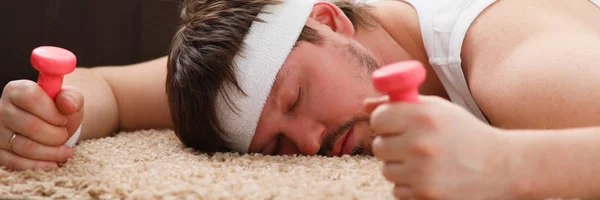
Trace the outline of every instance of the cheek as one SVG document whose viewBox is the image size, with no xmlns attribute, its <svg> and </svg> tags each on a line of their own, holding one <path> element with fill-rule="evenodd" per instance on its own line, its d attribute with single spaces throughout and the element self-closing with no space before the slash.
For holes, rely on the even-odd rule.
<svg viewBox="0 0 600 200">
<path fill-rule="evenodd" d="M 279 123 L 280 118 L 276 111 L 272 108 L 268 107 L 262 111 L 261 116 L 257 125 L 254 136 L 251 143 L 249 150 L 251 152 L 259 152 L 261 148 L 262 148 L 270 142 L 274 134 L 278 132 L 278 127 L 273 125 Z"/>
<path fill-rule="evenodd" d="M 365 98 L 377 95 L 371 83 L 369 69 L 365 66 L 361 66 L 355 59 L 349 58 L 345 52 L 337 48 L 323 53 L 324 59 L 310 59 L 308 64 L 303 70 L 312 91 L 312 98 L 309 104 L 311 114 L 318 113 L 322 115 L 322 119 L 326 119 L 337 118 L 337 120 L 346 120 L 351 117 L 363 114 L 362 102 Z"/>
<path fill-rule="evenodd" d="M 370 92 L 366 86 L 369 86 L 364 81 L 356 80 L 356 78 L 341 76 L 330 76 L 326 77 L 322 77 L 319 79 L 315 79 L 313 83 L 312 99 L 314 99 L 310 104 L 312 111 L 322 113 L 328 115 L 332 115 L 345 118 L 356 115 L 360 112 L 362 112 L 362 101 L 368 96 L 370 96 Z"/>
</svg>

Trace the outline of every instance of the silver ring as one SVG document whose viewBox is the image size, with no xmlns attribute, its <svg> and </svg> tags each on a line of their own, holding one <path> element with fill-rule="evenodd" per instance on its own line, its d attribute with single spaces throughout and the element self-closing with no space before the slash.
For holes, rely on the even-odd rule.
<svg viewBox="0 0 600 200">
<path fill-rule="evenodd" d="M 13 142 L 14 138 L 18 135 L 16 133 L 12 133 L 14 134 L 10 137 L 8 144 L 9 146 L 9 150 L 13 152 L 14 152 L 13 147 Z"/>
</svg>

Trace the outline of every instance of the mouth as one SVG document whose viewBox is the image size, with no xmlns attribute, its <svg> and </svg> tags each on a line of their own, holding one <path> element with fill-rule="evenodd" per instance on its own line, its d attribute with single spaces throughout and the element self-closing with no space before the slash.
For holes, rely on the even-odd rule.
<svg viewBox="0 0 600 200">
<path fill-rule="evenodd" d="M 338 139 L 335 144 L 331 156 L 340 156 L 351 153 L 355 145 L 355 138 L 353 132 L 353 127 L 351 127 L 343 136 Z"/>
</svg>

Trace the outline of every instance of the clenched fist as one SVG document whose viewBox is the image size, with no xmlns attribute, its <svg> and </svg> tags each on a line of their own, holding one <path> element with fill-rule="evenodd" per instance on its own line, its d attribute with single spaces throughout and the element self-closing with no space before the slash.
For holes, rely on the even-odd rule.
<svg viewBox="0 0 600 200">
<path fill-rule="evenodd" d="M 4 166 L 10 169 L 20 170 L 51 167 L 55 167 L 73 156 L 73 150 L 64 144 L 76 131 L 82 122 L 83 114 L 83 94 L 77 88 L 65 86 L 53 101 L 35 82 L 27 80 L 17 80 L 7 84 L 0 99 L 0 166 Z"/>
<path fill-rule="evenodd" d="M 401 199 L 511 199 L 510 190 L 511 173 L 506 151 L 507 145 L 502 136 L 502 130 L 494 128 L 482 122 L 462 108 L 438 97 L 420 96 L 420 102 L 416 103 L 400 102 L 389 102 L 387 98 L 371 99 L 366 100 L 366 109 L 371 115 L 371 127 L 377 136 L 373 142 L 373 153 L 376 158 L 384 162 L 383 171 L 385 178 L 395 184 L 394 196 Z"/>
</svg>

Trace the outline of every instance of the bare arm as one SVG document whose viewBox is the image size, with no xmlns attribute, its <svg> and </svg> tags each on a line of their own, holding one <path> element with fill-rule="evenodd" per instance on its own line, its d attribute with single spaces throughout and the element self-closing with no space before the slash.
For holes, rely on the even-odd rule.
<svg viewBox="0 0 600 200">
<path fill-rule="evenodd" d="M 507 132 L 512 145 L 506 149 L 513 152 L 511 159 L 514 165 L 515 179 L 520 185 L 517 190 L 528 199 L 557 198 L 583 198 L 600 196 L 600 112 L 600 77 L 600 39 L 592 33 L 575 31 L 569 31 L 540 34 L 520 44 L 499 62 L 483 67 L 472 67 L 477 76 L 472 76 L 478 84 L 473 91 L 486 114 L 494 126 L 516 130 Z"/>
<path fill-rule="evenodd" d="M 511 152 L 511 167 L 514 186 L 514 190 L 520 199 L 574 198 L 591 199 L 600 197 L 600 151 L 600 127 L 556 130 L 528 130 L 510 131 L 506 133 L 511 144 L 506 150 Z"/>
<path fill-rule="evenodd" d="M 80 140 L 103 137 L 107 136 L 116 131 L 156 128 L 172 128 L 165 90 L 166 70 L 166 56 L 150 61 L 131 65 L 115 67 L 100 67 L 88 69 L 79 68 L 65 78 L 65 84 L 76 86 L 84 93 L 84 118 Z"/>
</svg>

